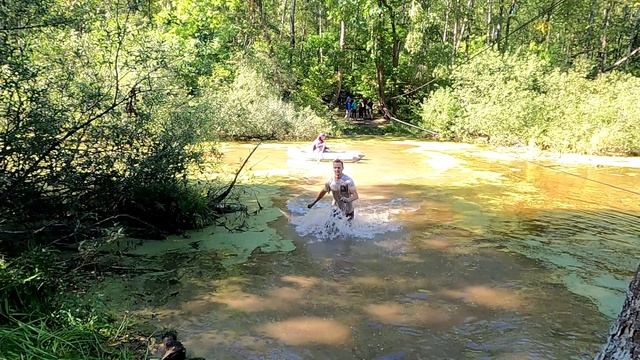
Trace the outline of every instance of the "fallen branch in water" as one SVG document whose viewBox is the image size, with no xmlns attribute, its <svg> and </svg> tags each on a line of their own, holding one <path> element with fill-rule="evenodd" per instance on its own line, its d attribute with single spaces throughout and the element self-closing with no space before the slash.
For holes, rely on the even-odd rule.
<svg viewBox="0 0 640 360">
<path fill-rule="evenodd" d="M 143 220 L 131 215 L 127 214 L 117 214 L 119 215 L 110 216 L 104 219 L 98 221 L 86 227 L 76 227 L 76 230 L 71 233 L 56 239 L 49 244 L 54 245 L 62 246 L 64 240 L 66 240 L 75 236 L 83 230 L 89 229 L 89 230 L 98 228 L 100 224 L 101 225 L 106 222 L 122 218 L 132 220 L 139 223 L 143 225 L 152 231 L 156 234 L 161 234 L 161 232 L 158 228 L 151 224 Z"/>
<path fill-rule="evenodd" d="M 217 213 L 224 214 L 228 213 L 241 212 L 246 212 L 247 210 L 247 206 L 243 204 L 235 203 L 229 203 L 227 204 L 223 203 L 219 203 L 214 205 L 214 211 Z"/>
<path fill-rule="evenodd" d="M 258 142 L 258 143 L 253 149 L 244 161 L 243 163 L 236 173 L 233 180 L 225 190 L 225 191 L 215 197 L 211 202 L 215 204 L 221 203 L 230 193 L 235 184 L 240 173 L 250 158 L 257 149 L 261 144 L 261 142 Z"/>
<path fill-rule="evenodd" d="M 166 270 L 158 268 L 144 267 L 130 267 L 120 266 L 110 265 L 109 269 L 118 271 L 133 272 L 143 271 L 146 272 L 155 272 L 164 274 L 169 273 L 176 271 L 176 269 Z"/>
</svg>

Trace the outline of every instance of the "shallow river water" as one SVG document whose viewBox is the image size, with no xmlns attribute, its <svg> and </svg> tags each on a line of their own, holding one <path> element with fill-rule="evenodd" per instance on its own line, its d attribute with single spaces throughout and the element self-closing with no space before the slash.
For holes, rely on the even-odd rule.
<svg viewBox="0 0 640 360">
<path fill-rule="evenodd" d="M 591 359 L 604 342 L 610 324 L 621 308 L 626 289 L 640 258 L 640 169 L 632 168 L 556 163 L 525 158 L 469 145 L 393 140 L 335 140 L 328 145 L 346 150 L 360 150 L 367 156 L 359 163 L 346 163 L 344 172 L 354 179 L 360 196 L 352 224 L 330 217 L 330 194 L 311 210 L 305 208 L 332 174 L 331 163 L 289 159 L 287 148 L 296 144 L 262 144 L 247 164 L 242 181 L 253 184 L 255 198 L 269 215 L 261 217 L 269 226 L 247 223 L 250 232 L 228 237 L 229 275 L 222 278 L 181 279 L 178 293 L 152 311 L 158 324 L 177 329 L 191 356 L 224 359 Z M 229 169 L 236 169 L 254 145 L 229 143 L 222 148 Z M 239 242 L 263 238 L 262 251 L 253 251 L 253 256 L 233 251 L 233 241 Z M 200 250 L 216 240 L 208 229 L 192 234 L 188 241 L 198 241 Z"/>
</svg>

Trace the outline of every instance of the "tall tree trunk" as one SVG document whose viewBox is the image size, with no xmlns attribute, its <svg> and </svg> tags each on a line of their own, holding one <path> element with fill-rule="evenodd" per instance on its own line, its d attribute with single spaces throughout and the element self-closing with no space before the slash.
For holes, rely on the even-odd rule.
<svg viewBox="0 0 640 360">
<path fill-rule="evenodd" d="M 288 2 L 288 0 L 283 0 L 282 11 L 280 29 L 281 33 L 284 33 L 285 31 L 285 26 L 286 14 L 288 10 L 287 6 Z"/>
<path fill-rule="evenodd" d="M 454 64 L 457 52 L 457 46 L 459 42 L 461 26 L 460 7 L 458 0 L 452 0 L 453 4 L 453 25 L 451 43 L 452 47 L 450 59 L 451 64 Z"/>
<path fill-rule="evenodd" d="M 517 3 L 517 0 L 512 0 L 510 5 L 509 12 L 507 16 L 505 28 L 505 37 L 503 47 L 503 51 L 507 51 L 508 47 L 508 43 L 510 32 L 510 25 L 511 19 L 514 15 Z"/>
<path fill-rule="evenodd" d="M 629 54 L 635 49 L 639 47 L 640 47 L 640 8 L 639 8 L 636 13 L 635 19 L 635 23 L 631 33 L 630 39 L 628 47 L 627 54 Z"/>
<path fill-rule="evenodd" d="M 623 360 L 640 359 L 640 265 L 631 283 L 621 312 L 611 328 L 609 334 L 608 342 L 594 360 Z"/>
<path fill-rule="evenodd" d="M 603 23 L 601 31 L 600 42 L 600 48 L 598 54 L 598 72 L 600 72 L 604 69 L 607 58 L 608 46 L 607 33 L 609 25 L 610 15 L 612 9 L 615 1 L 611 0 L 608 5 L 605 9 L 603 16 Z"/>
<path fill-rule="evenodd" d="M 373 54 L 376 68 L 376 78 L 380 110 L 385 114 L 388 112 L 385 95 L 385 78 L 383 57 L 385 53 L 384 28 L 384 12 L 380 11 L 378 16 L 375 37 L 376 35 L 375 45 Z M 381 11 L 384 4 L 384 0 L 378 0 L 378 6 Z"/>
<path fill-rule="evenodd" d="M 545 18 L 545 22 L 547 26 L 547 31 L 545 35 L 545 43 L 548 49 L 550 45 L 551 35 L 551 18 L 552 12 L 553 11 L 549 10 L 546 15 Z"/>
<path fill-rule="evenodd" d="M 504 14 L 504 0 L 499 0 L 499 12 L 498 21 L 493 23 L 495 24 L 494 31 L 494 40 L 498 50 L 500 51 L 501 50 L 501 46 L 500 42 L 502 33 L 502 25 Z"/>
<path fill-rule="evenodd" d="M 458 39 L 458 33 L 460 25 L 458 0 L 452 0 L 452 13 L 453 17 L 452 26 L 453 26 L 452 31 L 452 35 L 451 39 L 452 41 L 452 46 L 454 49 L 454 53 L 455 51 L 455 44 L 457 43 Z"/>
<path fill-rule="evenodd" d="M 627 44 L 623 45 L 623 39 L 626 34 L 621 31 L 617 31 L 617 38 L 615 42 L 616 43 L 614 49 L 615 52 L 613 56 L 615 58 L 619 58 L 623 56 L 627 52 L 625 48 Z M 625 24 L 629 24 L 633 21 L 631 17 L 631 11 L 628 6 L 625 5 L 623 9 L 623 17 L 621 21 L 618 19 L 619 23 Z"/>
<path fill-rule="evenodd" d="M 379 1 L 389 12 L 390 19 L 391 23 L 392 35 L 392 64 L 391 81 L 392 85 L 391 94 L 392 99 L 390 105 L 392 113 L 396 111 L 396 103 L 393 99 L 398 87 L 397 71 L 399 64 L 399 59 L 401 47 L 399 36 L 397 30 L 397 22 L 395 10 L 384 0 Z"/>
<path fill-rule="evenodd" d="M 592 0 L 590 4 L 589 17 L 587 31 L 586 39 L 587 43 L 587 52 L 590 59 L 593 59 L 594 53 L 594 37 L 595 19 L 597 11 L 598 0 Z"/>
<path fill-rule="evenodd" d="M 376 59 L 376 79 L 378 87 L 378 91 L 379 105 L 381 111 L 386 115 L 386 110 L 387 108 L 385 96 L 385 81 L 383 63 L 382 65 L 381 59 Z"/>
<path fill-rule="evenodd" d="M 290 65 L 292 63 L 292 59 L 295 47 L 295 18 L 296 4 L 296 0 L 292 0 L 291 10 L 290 15 L 290 50 L 289 61 Z"/>
<path fill-rule="evenodd" d="M 492 26 L 493 20 L 492 22 L 493 10 L 493 0 L 488 0 L 488 5 L 486 21 L 487 30 L 486 31 L 486 41 L 487 45 L 492 44 L 492 38 L 493 30 Z"/>
<path fill-rule="evenodd" d="M 342 83 L 343 79 L 343 67 L 342 69 L 344 58 L 345 34 L 345 25 L 344 20 L 341 20 L 340 23 L 339 52 L 338 60 L 337 77 L 337 82 L 336 91 L 334 99 L 334 104 L 337 105 L 340 100 L 340 96 Z"/>
<path fill-rule="evenodd" d="M 447 0 L 445 3 L 445 13 L 444 26 L 443 30 L 442 39 L 443 43 L 446 43 L 448 38 L 448 28 L 450 12 L 450 6 L 451 0 Z"/>
<path fill-rule="evenodd" d="M 318 36 L 321 38 L 323 34 L 323 10 L 322 5 L 320 2 L 318 5 Z M 319 63 L 323 63 L 323 50 L 322 46 L 320 46 L 319 51 Z"/>
<path fill-rule="evenodd" d="M 457 41 L 455 45 L 456 52 L 459 47 L 464 38 L 468 46 L 470 29 L 470 25 L 472 20 L 473 8 L 474 4 L 473 0 L 468 0 L 463 19 L 460 31 L 460 35 Z"/>
<path fill-rule="evenodd" d="M 470 45 L 470 41 L 472 30 L 472 26 L 474 19 L 474 2 L 473 0 L 469 0 L 468 5 L 468 9 L 466 17 L 467 26 L 466 27 L 465 46 L 465 54 L 469 54 Z"/>
</svg>

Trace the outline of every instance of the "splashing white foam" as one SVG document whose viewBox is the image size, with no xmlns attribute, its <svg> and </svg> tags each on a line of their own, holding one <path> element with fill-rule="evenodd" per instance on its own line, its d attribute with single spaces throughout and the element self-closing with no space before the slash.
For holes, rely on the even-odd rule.
<svg viewBox="0 0 640 360">
<path fill-rule="evenodd" d="M 306 204 L 311 201 L 307 199 L 296 198 L 289 201 L 287 207 L 291 214 L 290 223 L 294 225 L 297 233 L 302 236 L 310 235 L 320 241 L 342 238 L 365 239 L 373 239 L 377 235 L 389 232 L 397 231 L 402 227 L 396 222 L 392 221 L 391 216 L 402 211 L 411 211 L 416 209 L 406 207 L 405 199 L 394 199 L 388 202 L 380 204 L 369 204 L 360 201 L 355 210 L 355 218 L 351 221 L 347 220 L 340 212 L 330 206 L 328 202 L 320 203 L 310 210 L 306 208 Z"/>
</svg>

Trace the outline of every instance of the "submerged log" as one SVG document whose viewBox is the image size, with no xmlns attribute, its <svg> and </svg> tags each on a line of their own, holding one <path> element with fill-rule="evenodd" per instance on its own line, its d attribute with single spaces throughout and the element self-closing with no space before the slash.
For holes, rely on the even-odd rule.
<svg viewBox="0 0 640 360">
<path fill-rule="evenodd" d="M 640 359 L 640 265 L 631 283 L 621 312 L 610 330 L 608 341 L 602 350 L 595 358 L 595 360 L 632 360 Z"/>
<path fill-rule="evenodd" d="M 238 212 L 246 212 L 248 209 L 246 205 L 234 203 L 230 204 L 220 203 L 213 205 L 213 209 L 216 213 L 221 214 L 231 213 Z"/>
</svg>

